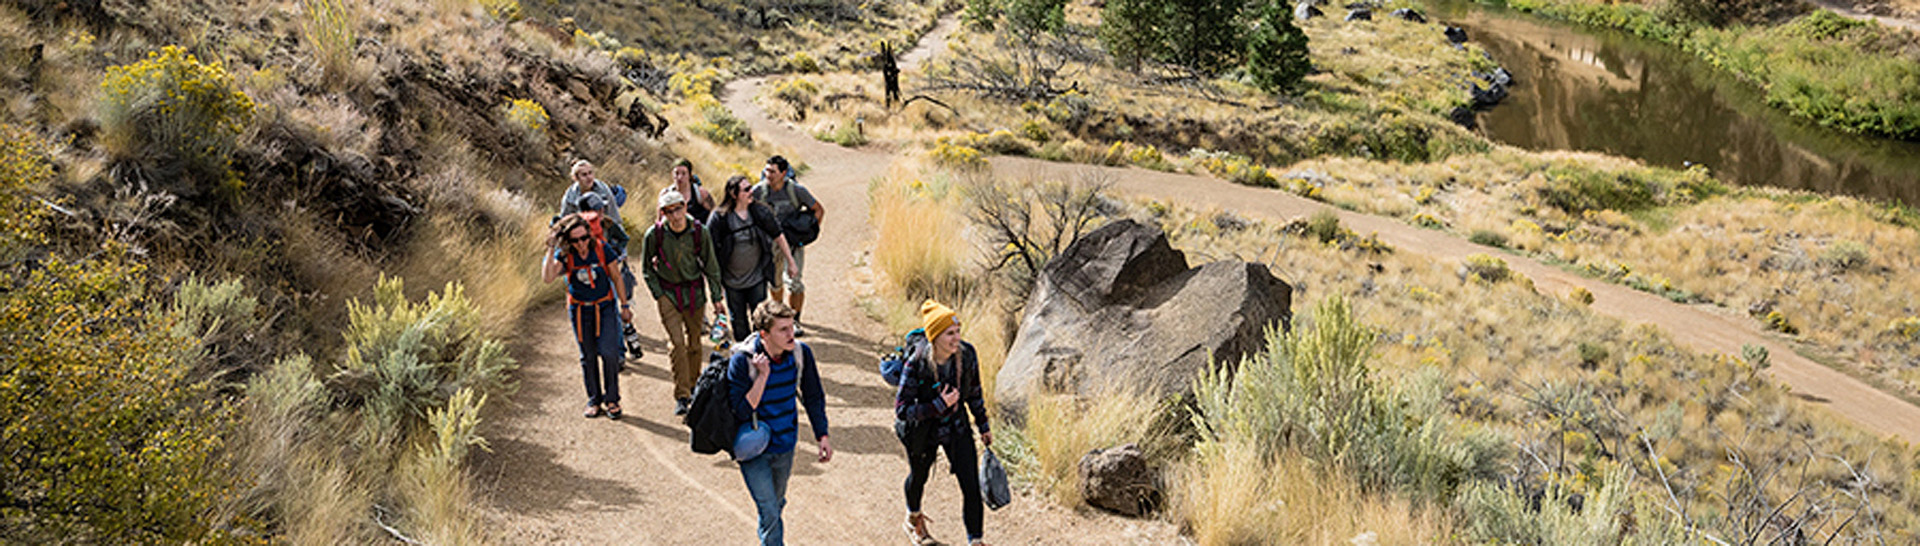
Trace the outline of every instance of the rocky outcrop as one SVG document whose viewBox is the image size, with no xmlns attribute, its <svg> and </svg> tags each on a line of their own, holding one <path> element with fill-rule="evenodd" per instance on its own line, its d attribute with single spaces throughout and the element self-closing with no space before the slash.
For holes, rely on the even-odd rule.
<svg viewBox="0 0 1920 546">
<path fill-rule="evenodd" d="M 1226 260 L 1191 269 L 1182 253 L 1171 248 L 1163 231 L 1128 220 L 1118 220 L 1082 237 L 1045 266 L 1027 305 L 1027 312 L 997 382 L 996 399 L 1007 417 L 1022 422 L 1030 395 L 1042 391 L 1092 395 L 1124 388 L 1153 397 L 1189 392 L 1191 383 L 1211 359 L 1232 365 L 1249 353 L 1263 348 L 1265 328 L 1284 327 L 1290 317 L 1291 287 L 1273 276 L 1264 265 Z"/>
<path fill-rule="evenodd" d="M 1106 449 L 1091 451 L 1081 459 L 1078 466 L 1082 496 L 1089 505 L 1132 517 L 1139 517 L 1151 513 L 1159 504 L 1161 497 L 1158 481 L 1144 455 L 1134 443 Z"/>
</svg>

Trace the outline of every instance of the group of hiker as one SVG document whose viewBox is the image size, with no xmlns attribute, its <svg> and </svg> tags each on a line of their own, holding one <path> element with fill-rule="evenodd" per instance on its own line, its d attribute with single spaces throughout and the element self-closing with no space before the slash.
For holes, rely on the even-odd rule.
<svg viewBox="0 0 1920 546">
<path fill-rule="evenodd" d="M 627 197 L 624 187 L 599 180 L 592 162 L 576 160 L 543 257 L 543 281 L 567 278 L 569 315 L 578 347 L 587 400 L 584 417 L 622 418 L 619 376 L 625 355 L 641 356 L 631 308 L 635 261 L 666 333 L 676 415 L 688 414 L 708 353 L 704 341 L 710 328 L 725 328 L 727 337 L 713 340 L 733 348 L 724 365 L 724 386 L 715 390 L 743 434 L 756 431 L 765 439 L 751 447 L 730 447 L 759 514 L 758 533 L 762 544 L 784 544 L 783 509 L 798 436 L 798 410 L 805 408 L 822 464 L 833 458 L 819 370 L 810 346 L 797 340 L 803 333 L 805 247 L 818 236 L 826 208 L 797 180 L 787 159 L 776 154 L 767 160 L 757 184 L 741 174 L 730 176 L 722 187 L 717 208 L 686 158 L 672 163 L 672 182 L 656 194 L 657 217 L 639 238 L 637 255 L 628 254 L 634 243 L 620 224 L 620 209 Z M 944 450 L 963 493 L 963 511 L 969 544 L 981 544 L 983 511 L 973 428 L 987 446 L 992 444 L 974 349 L 960 338 L 960 322 L 951 308 L 929 300 L 922 308 L 922 327 L 910 341 L 896 399 L 896 431 L 906 448 L 910 471 L 903 487 L 908 514 L 903 527 L 915 544 L 933 544 L 920 499 L 938 450 Z"/>
</svg>

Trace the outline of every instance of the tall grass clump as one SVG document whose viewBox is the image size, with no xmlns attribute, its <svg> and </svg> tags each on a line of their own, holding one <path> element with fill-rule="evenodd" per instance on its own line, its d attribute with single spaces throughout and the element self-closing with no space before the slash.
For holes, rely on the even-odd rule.
<svg viewBox="0 0 1920 546">
<path fill-rule="evenodd" d="M 339 0 L 302 0 L 301 5 L 305 17 L 301 22 L 302 28 L 322 69 L 325 80 L 330 83 L 344 83 L 351 69 L 357 40 L 355 28 L 356 16 L 351 5 Z"/>
<path fill-rule="evenodd" d="M 0 454 L 0 508 L 0 543 L 174 543 L 221 539 L 230 529 L 216 513 L 235 487 L 222 454 L 233 421 L 231 412 L 195 372 L 198 339 L 168 328 L 179 316 L 151 287 L 146 270 L 117 249 L 79 259 L 45 254 L 46 212 L 29 192 L 53 175 L 44 145 L 30 133 L 8 126 L 0 129 L 0 207 L 0 256 L 40 255 L 37 259 L 0 262 L 0 347 Z"/>
<path fill-rule="evenodd" d="M 970 283 L 965 269 L 964 257 L 971 248 L 955 235 L 964 232 L 965 218 L 946 202 L 946 183 L 938 181 L 928 183 L 917 177 L 907 182 L 877 186 L 872 193 L 871 214 L 875 228 L 874 262 L 910 301 L 916 298 L 946 298 L 958 295 Z"/>
<path fill-rule="evenodd" d="M 1030 401 L 1024 425 L 1016 436 L 1017 454 L 1009 457 L 1021 474 L 1032 480 L 1035 487 L 1063 505 L 1076 506 L 1083 502 L 1078 464 L 1088 452 L 1132 443 L 1138 445 L 1150 460 L 1165 460 L 1175 430 L 1162 416 L 1171 414 L 1167 406 L 1132 392 L 1117 392 L 1084 397 L 1059 394 L 1041 394 Z"/>
<path fill-rule="evenodd" d="M 239 136 L 252 118 L 255 102 L 235 85 L 232 77 L 220 62 L 202 62 L 179 46 L 166 46 L 138 62 L 109 68 L 101 86 L 100 118 L 103 132 L 103 143 L 117 161 L 136 161 L 161 169 L 161 173 L 184 173 L 200 183 L 237 191 L 241 182 L 229 169 L 231 153 L 237 148 Z"/>
</svg>

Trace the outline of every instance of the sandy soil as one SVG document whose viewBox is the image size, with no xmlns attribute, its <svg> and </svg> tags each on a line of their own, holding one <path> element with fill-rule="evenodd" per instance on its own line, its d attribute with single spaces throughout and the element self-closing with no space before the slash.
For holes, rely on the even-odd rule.
<svg viewBox="0 0 1920 546">
<path fill-rule="evenodd" d="M 639 328 L 649 341 L 645 358 L 630 363 L 621 378 L 627 417 L 619 422 L 579 417 L 584 402 L 577 357 L 562 303 L 531 314 L 518 341 L 520 391 L 498 403 L 483 431 L 494 449 L 476 456 L 473 467 L 486 520 L 505 542 L 515 544 L 742 544 L 754 542 L 754 511 L 736 466 L 719 455 L 697 456 L 687 448 L 687 431 L 673 415 L 661 322 L 649 305 L 638 306 Z M 807 339 L 817 354 L 829 400 L 835 460 L 821 465 L 813 442 L 801 440 L 786 511 L 787 536 L 793 544 L 904 544 L 901 484 L 906 472 L 903 451 L 891 433 L 892 392 L 877 375 L 872 362 L 891 336 L 856 307 L 853 278 L 873 240 L 865 193 L 868 181 L 883 174 L 892 157 L 884 152 L 847 149 L 814 140 L 790 126 L 770 119 L 750 101 L 760 80 L 745 80 L 728 85 L 726 104 L 751 124 L 754 135 L 796 161 L 812 165 L 805 182 L 828 208 L 822 239 L 809 249 Z M 1693 350 L 1736 353 L 1744 343 L 1767 346 L 1774 358 L 1772 373 L 1814 407 L 1825 409 L 1877 433 L 1920 442 L 1920 409 L 1798 355 L 1746 318 L 1709 307 L 1681 305 L 1624 287 L 1584 278 L 1531 260 L 1508 256 L 1509 265 L 1548 293 L 1565 294 L 1577 285 L 1594 293 L 1597 313 L 1660 326 Z M 991 162 L 1000 175 L 1077 177 L 1076 171 L 1099 170 L 1114 175 L 1116 191 L 1173 200 L 1194 207 L 1218 207 L 1269 220 L 1283 220 L 1328 208 L 1359 233 L 1375 232 L 1400 251 L 1449 260 L 1492 250 L 1446 234 L 1382 218 L 1342 211 L 1277 191 L 1241 186 L 1214 179 L 1141 170 L 1069 165 L 1002 157 Z M 1172 525 L 1062 508 L 1024 493 L 1008 508 L 987 514 L 987 538 L 998 544 L 1174 544 L 1187 542 Z M 942 465 L 929 485 L 926 502 L 937 537 L 962 543 L 958 490 Z"/>
</svg>

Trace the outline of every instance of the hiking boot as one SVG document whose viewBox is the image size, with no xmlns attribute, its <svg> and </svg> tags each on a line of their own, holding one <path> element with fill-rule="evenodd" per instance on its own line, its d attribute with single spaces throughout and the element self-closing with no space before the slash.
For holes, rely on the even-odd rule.
<svg viewBox="0 0 1920 546">
<path fill-rule="evenodd" d="M 674 416 L 683 416 L 688 413 L 690 402 L 690 398 L 683 397 L 676 399 L 676 406 L 674 412 Z"/>
<path fill-rule="evenodd" d="M 911 542 L 917 546 L 932 544 L 936 543 L 927 528 L 928 518 L 923 514 L 914 513 L 908 515 L 903 526 L 905 532 L 909 535 Z"/>
<path fill-rule="evenodd" d="M 794 325 L 794 336 L 797 338 L 807 336 L 801 325 L 796 321 Z"/>
</svg>

